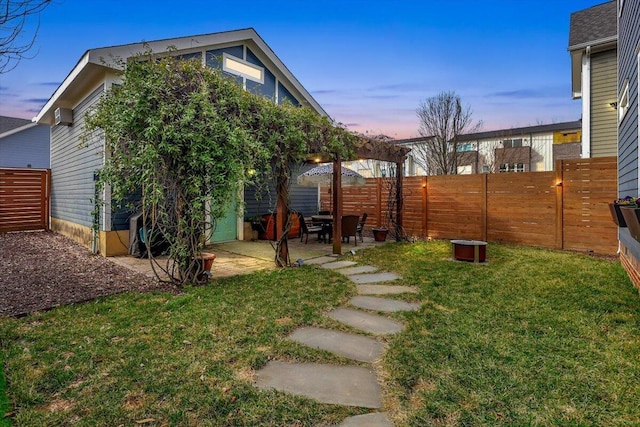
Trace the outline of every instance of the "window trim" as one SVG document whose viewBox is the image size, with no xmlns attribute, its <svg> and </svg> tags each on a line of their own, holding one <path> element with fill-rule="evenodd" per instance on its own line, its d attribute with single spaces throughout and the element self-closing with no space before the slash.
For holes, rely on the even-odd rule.
<svg viewBox="0 0 640 427">
<path fill-rule="evenodd" d="M 222 53 L 222 70 L 231 74 L 237 75 L 250 80 L 263 84 L 265 75 L 264 68 L 248 62 L 242 59 L 224 52 Z M 249 69 L 259 73 L 260 78 L 250 74 Z M 231 63 L 238 63 L 238 68 L 233 68 L 228 65 Z M 242 71 L 243 68 L 248 69 L 246 73 Z"/>
<path fill-rule="evenodd" d="M 618 122 L 621 123 L 626 115 L 629 108 L 629 79 L 626 79 L 621 93 L 619 98 L 617 107 L 618 109 Z"/>
</svg>

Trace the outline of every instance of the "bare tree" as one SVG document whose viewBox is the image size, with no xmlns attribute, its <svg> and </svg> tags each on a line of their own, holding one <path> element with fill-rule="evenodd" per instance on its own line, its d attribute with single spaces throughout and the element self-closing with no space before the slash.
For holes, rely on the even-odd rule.
<svg viewBox="0 0 640 427">
<path fill-rule="evenodd" d="M 16 67 L 20 60 L 24 58 L 27 53 L 33 46 L 39 27 L 39 21 L 32 35 L 26 36 L 24 33 L 28 17 L 35 15 L 39 15 L 53 0 L 0 0 L 0 74 L 6 73 Z"/>
<path fill-rule="evenodd" d="M 468 106 L 464 107 L 459 95 L 454 92 L 442 92 L 422 102 L 416 112 L 420 120 L 419 134 L 425 139 L 421 142 L 412 145 L 412 153 L 416 162 L 425 170 L 428 175 L 456 174 L 458 163 L 458 136 L 478 131 L 482 125 L 481 121 L 473 123 L 472 112 Z"/>
</svg>

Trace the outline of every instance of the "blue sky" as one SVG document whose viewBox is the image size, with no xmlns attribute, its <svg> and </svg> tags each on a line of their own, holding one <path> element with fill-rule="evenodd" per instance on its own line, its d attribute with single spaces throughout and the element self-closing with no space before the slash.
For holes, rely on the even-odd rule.
<svg viewBox="0 0 640 427">
<path fill-rule="evenodd" d="M 40 16 L 40 28 L 31 59 L 24 60 L 14 70 L 0 76 L 0 115 L 32 118 L 75 65 L 85 51 L 92 48 L 253 27 L 306 88 L 334 119 L 357 131 L 384 134 L 397 138 L 417 137 L 419 124 L 415 111 L 421 101 L 442 91 L 455 91 L 472 110 L 475 119 L 484 121 L 483 130 L 488 130 L 576 120 L 580 118 L 580 101 L 572 100 L 570 84 L 570 59 L 567 50 L 570 12 L 601 4 L 603 0 L 511 0 L 333 1 L 189 1 L 55 0 Z"/>
</svg>

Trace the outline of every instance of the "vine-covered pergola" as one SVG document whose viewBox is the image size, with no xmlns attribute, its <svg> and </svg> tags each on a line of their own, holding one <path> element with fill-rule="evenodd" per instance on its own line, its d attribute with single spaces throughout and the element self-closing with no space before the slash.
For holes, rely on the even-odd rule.
<svg viewBox="0 0 640 427">
<path fill-rule="evenodd" d="M 385 141 L 373 138 L 362 137 L 346 138 L 344 142 L 347 146 L 343 152 L 351 153 L 344 159 L 340 154 L 328 152 L 322 141 L 309 143 L 309 159 L 313 159 L 313 162 L 333 162 L 332 186 L 336 190 L 332 192 L 333 202 L 333 210 L 332 214 L 334 219 L 333 234 L 333 254 L 342 254 L 342 232 L 340 219 L 343 213 L 342 198 L 342 182 L 341 166 L 343 161 L 362 160 L 376 160 L 394 163 L 397 170 L 395 188 L 396 206 L 396 222 L 398 227 L 402 227 L 402 211 L 403 207 L 402 198 L 402 190 L 404 163 L 410 149 Z M 288 209 L 287 199 L 280 190 L 285 184 L 280 185 L 276 184 L 278 190 L 276 210 L 276 221 L 277 235 L 282 235 L 287 227 Z M 278 246 L 279 253 L 275 257 L 283 260 L 288 258 L 288 249 L 286 243 Z"/>
</svg>

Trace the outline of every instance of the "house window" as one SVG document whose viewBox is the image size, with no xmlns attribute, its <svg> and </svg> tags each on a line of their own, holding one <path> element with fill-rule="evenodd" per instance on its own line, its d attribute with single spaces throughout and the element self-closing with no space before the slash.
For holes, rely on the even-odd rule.
<svg viewBox="0 0 640 427">
<path fill-rule="evenodd" d="M 469 152 L 474 150 L 473 143 L 459 143 L 456 148 L 457 152 Z"/>
<path fill-rule="evenodd" d="M 624 84 L 617 107 L 618 107 L 618 119 L 620 123 L 626 114 L 629 107 L 629 83 L 628 78 Z"/>
<path fill-rule="evenodd" d="M 500 173 L 513 172 L 525 172 L 525 167 L 524 163 L 503 163 L 500 167 L 499 171 Z M 484 172 L 484 168 L 483 166 L 483 170 Z"/>
<path fill-rule="evenodd" d="M 490 166 L 488 165 L 482 165 L 482 173 L 490 173 Z"/>
<path fill-rule="evenodd" d="M 241 76 L 253 81 L 260 83 L 264 83 L 264 69 L 248 62 L 235 57 L 226 53 L 223 53 L 223 71 L 228 72 L 232 74 Z"/>
<path fill-rule="evenodd" d="M 523 146 L 523 140 L 522 138 L 518 138 L 516 139 L 506 139 L 502 141 L 504 149 L 505 148 L 518 148 Z"/>
<path fill-rule="evenodd" d="M 463 166 L 457 166 L 457 174 L 461 175 L 466 174 L 472 174 L 472 165 L 465 165 Z"/>
</svg>

